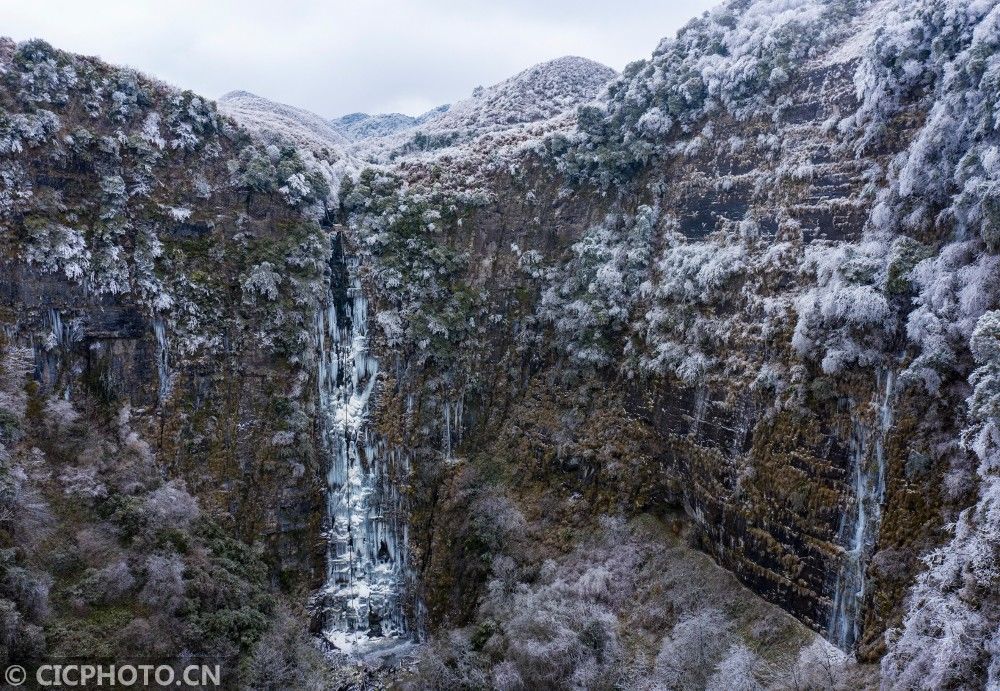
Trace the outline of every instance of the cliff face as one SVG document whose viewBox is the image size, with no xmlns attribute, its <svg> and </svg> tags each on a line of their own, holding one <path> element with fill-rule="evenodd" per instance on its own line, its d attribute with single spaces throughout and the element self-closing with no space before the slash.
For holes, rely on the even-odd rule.
<svg viewBox="0 0 1000 691">
<path fill-rule="evenodd" d="M 383 348 L 397 360 L 380 423 L 399 429 L 417 454 L 414 527 L 421 536 L 416 553 L 431 624 L 474 621 L 477 598 L 456 584 L 488 581 L 489 566 L 474 558 L 494 553 L 481 528 L 457 517 L 477 513 L 478 483 L 503 487 L 540 526 L 571 529 L 574 513 L 684 509 L 704 549 L 750 587 L 864 660 L 879 659 L 889 647 L 888 681 L 909 678 L 908 655 L 924 670 L 938 665 L 914 649 L 893 653 L 894 640 L 929 636 L 949 588 L 907 599 L 918 576 L 959 510 L 972 504 L 992 452 L 967 442 L 992 434 L 992 413 L 970 413 L 969 402 L 986 398 L 986 363 L 971 350 L 970 337 L 986 329 L 997 304 L 995 242 L 988 207 L 994 177 L 991 62 L 996 8 L 829 2 L 778 8 L 762 3 L 734 3 L 693 24 L 611 85 L 605 105 L 581 108 L 578 128 L 523 146 L 483 182 L 462 177 L 479 152 L 398 167 L 395 176 L 368 174 L 344 196 L 349 229 L 361 240 L 386 338 Z M 935 679 L 974 679 L 986 669 L 971 654 L 955 671 L 941 654 Z M 978 596 L 967 592 L 951 604 L 983 627 Z M 974 590 L 985 593 L 991 577 L 980 571 Z"/>
<path fill-rule="evenodd" d="M 321 531 L 325 498 L 319 438 L 313 423 L 316 400 L 309 334 L 330 282 L 330 240 L 308 208 L 328 192 L 292 150 L 264 149 L 215 112 L 214 104 L 129 72 L 55 50 L 39 41 L 1 44 L 2 250 L 0 277 L 3 379 L 2 472 L 6 660 L 56 655 L 175 654 L 185 648 L 227 658 L 251 652 L 276 612 L 272 593 L 299 591 L 298 600 L 321 583 L 325 568 Z"/>
</svg>

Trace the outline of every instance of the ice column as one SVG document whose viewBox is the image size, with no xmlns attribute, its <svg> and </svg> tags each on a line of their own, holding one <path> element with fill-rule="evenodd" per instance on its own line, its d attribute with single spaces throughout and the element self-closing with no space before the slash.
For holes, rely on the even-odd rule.
<svg viewBox="0 0 1000 691">
<path fill-rule="evenodd" d="M 409 471 L 407 454 L 385 444 L 370 428 L 368 415 L 377 393 L 376 386 L 379 363 L 370 353 L 367 327 L 369 307 L 357 275 L 357 262 L 348 261 L 347 272 L 349 283 L 346 300 L 338 300 L 331 288 L 326 306 L 315 315 L 315 335 L 319 405 L 323 448 L 327 458 L 327 581 L 318 596 L 323 613 L 323 636 L 333 647 L 346 652 L 356 652 L 383 638 L 405 635 L 407 628 L 402 605 L 406 577 L 407 533 L 400 488 Z"/>
<path fill-rule="evenodd" d="M 876 410 L 875 426 L 868 425 L 857 416 L 852 407 L 852 425 L 849 449 L 852 475 L 853 497 L 842 517 L 838 536 L 844 552 L 835 584 L 832 609 L 828 632 L 830 640 L 845 650 L 851 650 L 860 632 L 860 616 L 866 588 L 866 570 L 877 540 L 886 488 L 885 440 L 892 425 L 892 407 L 896 374 L 890 370 L 879 372 L 877 376 L 876 398 L 872 404 Z"/>
</svg>

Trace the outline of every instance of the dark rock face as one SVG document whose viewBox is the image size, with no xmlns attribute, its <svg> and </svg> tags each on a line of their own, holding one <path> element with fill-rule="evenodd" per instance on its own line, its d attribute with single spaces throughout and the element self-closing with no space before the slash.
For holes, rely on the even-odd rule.
<svg viewBox="0 0 1000 691">
<path fill-rule="evenodd" d="M 815 629 L 824 629 L 829 619 L 830 574 L 837 571 L 839 507 L 835 500 L 845 489 L 847 456 L 835 430 L 789 416 L 765 420 L 751 396 L 727 406 L 728 391 L 679 388 L 664 382 L 653 398 L 646 402 L 636 396 L 637 411 L 664 439 L 663 459 L 667 471 L 676 475 L 686 509 L 700 529 L 705 550 L 765 598 L 778 603 Z M 830 503 L 823 505 L 819 499 L 825 496 Z"/>
<path fill-rule="evenodd" d="M 155 451 L 207 507 L 213 506 L 231 517 L 233 529 L 249 541 L 265 538 L 273 551 L 276 572 L 293 582 L 313 585 L 323 574 L 322 546 L 318 537 L 324 500 L 316 456 L 298 468 L 279 461 L 269 439 L 278 431 L 273 425 L 275 404 L 289 395 L 282 382 L 286 365 L 269 358 L 232 349 L 220 356 L 189 363 L 171 356 L 171 390 L 166 400 L 160 400 L 159 346 L 148 310 L 125 297 L 95 296 L 57 276 L 42 274 L 22 264 L 8 263 L 0 281 L 6 317 L 3 326 L 9 341 L 33 346 L 36 353 L 36 376 L 43 395 L 67 395 L 72 400 L 96 399 L 115 406 L 127 405 L 147 423 L 147 434 Z M 44 341 L 48 334 L 59 334 L 54 343 Z"/>
<path fill-rule="evenodd" d="M 474 353 L 461 348 L 419 365 L 415 353 L 392 351 L 398 363 L 394 381 L 399 398 L 419 401 L 403 433 L 417 452 L 414 497 L 416 559 L 431 627 L 469 621 L 484 574 L 466 573 L 464 591 L 450 577 L 466 568 L 469 544 L 448 542 L 476 531 L 453 518 L 475 501 L 468 468 L 461 470 L 461 482 L 439 459 L 443 417 L 435 390 L 444 380 L 465 405 L 460 456 L 501 455 L 518 446 L 530 469 L 510 483 L 530 494 L 536 482 L 587 498 L 585 512 L 683 509 L 697 528 L 701 547 L 752 589 L 821 633 L 830 629 L 839 572 L 845 559 L 844 518 L 855 500 L 853 434 L 858 425 L 871 430 L 876 424 L 868 403 L 880 395 L 873 370 L 825 375 L 817 363 L 806 363 L 791 349 L 795 298 L 811 285 L 796 262 L 757 273 L 741 273 L 706 296 L 684 297 L 664 308 L 680 324 L 724 324 L 726 336 L 697 345 L 713 364 L 694 384 L 668 372 L 625 378 L 615 362 L 588 374 L 572 374 L 556 342 L 561 336 L 545 331 L 527 348 L 518 341 L 537 327 L 537 287 L 517 266 L 525 249 L 540 252 L 542 266 L 565 262 L 569 247 L 609 213 L 628 215 L 645 203 L 660 210 L 660 222 L 652 236 L 654 251 L 669 242 L 721 248 L 742 240 L 758 256 L 780 246 L 799 259 L 813 248 L 860 241 L 871 207 L 864 171 L 887 164 L 891 146 L 860 156 L 844 151 L 829 123 L 856 108 L 852 63 L 806 68 L 782 95 L 777 117 L 766 120 L 709 119 L 710 132 L 653 160 L 635 180 L 609 193 L 573 185 L 538 161 L 527 158 L 516 177 L 501 171 L 488 184 L 487 200 L 461 214 L 461 225 L 446 221 L 441 244 L 461 250 L 468 271 L 460 281 L 486 294 L 484 311 L 509 315 L 503 326 L 487 329 Z M 876 543 L 911 556 L 928 545 L 927 514 L 913 509 L 912 496 L 933 494 L 940 467 L 921 478 L 902 475 L 907 435 L 955 434 L 954 422 L 911 422 L 910 431 L 888 434 L 884 517 Z M 626 434 L 643 438 L 643 450 L 610 457 L 582 445 L 600 410 L 584 393 L 563 391 L 542 407 L 551 422 L 517 420 L 522 408 L 536 409 L 530 382 L 576 378 L 613 396 L 605 405 L 632 425 Z M 871 568 L 861 609 L 857 646 L 863 658 L 878 658 L 885 629 L 900 618 L 902 597 L 916 570 L 911 565 L 891 576 Z M 775 392 L 756 381 L 768 363 L 793 374 L 799 395 L 778 407 Z M 781 304 L 779 317 L 765 316 L 762 304 Z M 635 320 L 650 308 L 648 298 L 639 298 Z M 906 145 L 907 129 L 895 133 L 897 146 Z M 618 337 L 638 350 L 638 336 Z M 643 477 L 645 488 L 631 490 L 634 477 Z M 634 476 L 623 479 L 619 462 Z"/>
</svg>

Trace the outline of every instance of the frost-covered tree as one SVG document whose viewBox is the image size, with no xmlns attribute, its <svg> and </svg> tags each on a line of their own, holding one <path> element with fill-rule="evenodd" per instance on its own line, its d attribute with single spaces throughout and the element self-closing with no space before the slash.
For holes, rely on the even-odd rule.
<svg viewBox="0 0 1000 691">
<path fill-rule="evenodd" d="M 90 270 L 91 256 L 84 234 L 79 230 L 60 224 L 55 224 L 42 219 L 25 225 L 28 235 L 24 250 L 24 259 L 29 264 L 36 264 L 45 272 L 61 272 L 69 279 L 79 281 Z"/>
<path fill-rule="evenodd" d="M 757 678 L 757 670 L 763 663 L 756 654 L 744 645 L 738 644 L 730 648 L 725 657 L 716 667 L 714 674 L 710 677 L 706 686 L 706 691 L 761 691 L 765 688 Z"/>
<path fill-rule="evenodd" d="M 705 314 L 705 308 L 711 305 L 729 285 L 747 270 L 747 252 L 743 243 L 719 244 L 708 242 L 688 242 L 672 229 L 664 237 L 664 246 L 655 263 L 655 275 L 640 287 L 649 300 L 648 308 L 637 326 L 643 339 L 638 365 L 647 372 L 672 374 L 682 381 L 692 383 L 701 379 L 712 364 L 712 357 L 704 352 L 722 326 Z"/>
<path fill-rule="evenodd" d="M 815 276 L 816 284 L 797 299 L 795 306 L 798 318 L 791 344 L 801 356 L 819 358 L 824 373 L 835 374 L 852 364 L 867 367 L 880 364 L 884 357 L 885 348 L 895 329 L 895 315 L 886 294 L 888 252 L 884 242 L 873 239 L 857 244 L 815 244 L 807 250 L 801 270 Z"/>
<path fill-rule="evenodd" d="M 573 360 L 581 364 L 604 366 L 621 357 L 633 307 L 637 304 L 640 287 L 649 268 L 652 234 L 660 213 L 655 208 L 644 206 L 639 209 L 633 218 L 622 219 L 611 217 L 590 229 L 571 248 L 572 256 L 560 268 L 540 300 L 539 313 L 542 320 L 554 324 L 556 340 Z"/>
<path fill-rule="evenodd" d="M 713 676 L 713 671 L 725 657 L 732 644 L 732 621 L 720 609 L 706 608 L 683 617 L 664 640 L 656 660 L 655 672 L 657 681 L 669 688 L 704 688 Z M 735 660 L 733 667 L 740 661 Z M 724 675 L 731 670 L 724 670 Z"/>
</svg>

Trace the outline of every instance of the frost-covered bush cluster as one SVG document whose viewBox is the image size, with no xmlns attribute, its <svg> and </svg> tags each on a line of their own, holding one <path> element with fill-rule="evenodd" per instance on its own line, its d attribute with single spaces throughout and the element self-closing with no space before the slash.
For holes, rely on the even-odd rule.
<svg viewBox="0 0 1000 691">
<path fill-rule="evenodd" d="M 705 312 L 705 308 L 717 303 L 726 288 L 748 270 L 747 250 L 741 242 L 719 246 L 713 243 L 684 241 L 667 223 L 663 248 L 655 262 L 653 275 L 642 286 L 644 312 L 635 324 L 640 336 L 639 345 L 629 344 L 626 351 L 638 355 L 640 368 L 645 372 L 668 373 L 685 382 L 693 382 L 702 379 L 712 363 L 712 351 L 718 350 L 719 338 L 726 325 Z"/>
<path fill-rule="evenodd" d="M 819 358 L 823 372 L 834 375 L 850 366 L 873 367 L 883 363 L 891 338 L 896 332 L 896 314 L 890 304 L 886 290 L 888 250 L 885 244 L 875 239 L 863 243 L 839 244 L 815 244 L 807 249 L 801 269 L 815 278 L 815 286 L 798 297 L 795 306 L 798 318 L 791 343 L 800 356 Z"/>
<path fill-rule="evenodd" d="M 652 235 L 658 214 L 656 209 L 643 207 L 631 218 L 626 220 L 610 217 L 600 224 L 588 230 L 571 248 L 572 256 L 546 277 L 548 285 L 539 302 L 539 315 L 542 320 L 553 324 L 556 338 L 566 349 L 572 359 L 582 364 L 607 365 L 621 355 L 620 341 L 628 329 L 631 316 L 649 267 Z"/>
<path fill-rule="evenodd" d="M 765 605 L 733 595 L 731 576 L 688 548 L 664 540 L 655 523 L 630 525 L 608 518 L 569 554 L 534 562 L 524 552 L 494 556 L 487 593 L 471 626 L 433 638 L 422 654 L 414 687 L 525 689 L 544 688 L 633 689 L 691 688 L 730 689 L 849 689 L 861 679 L 844 654 L 798 626 L 792 619 Z M 727 599 L 714 599 L 713 594 L 726 592 Z"/>
<path fill-rule="evenodd" d="M 265 193 L 278 193 L 290 206 L 298 207 L 317 202 L 325 202 L 329 189 L 327 182 L 318 171 L 307 169 L 296 150 L 287 146 L 280 147 L 272 144 L 263 149 L 256 145 L 248 145 L 241 151 L 238 159 L 233 162 L 233 171 L 238 185 L 254 192 Z"/>
<path fill-rule="evenodd" d="M 235 120 L 266 146 L 268 152 L 294 150 L 301 162 L 301 169 L 274 171 L 278 186 L 288 203 L 294 205 L 315 202 L 322 208 L 324 203 L 334 209 L 339 202 L 338 193 L 342 179 L 357 177 L 359 165 L 356 160 L 345 152 L 349 142 L 331 123 L 312 113 L 287 105 L 273 102 L 243 91 L 226 93 L 219 100 L 220 110 Z M 259 176 L 262 172 L 258 169 L 253 176 Z"/>
<path fill-rule="evenodd" d="M 586 171 L 597 163 L 599 179 L 606 179 L 608 172 L 634 170 L 678 135 L 692 134 L 706 117 L 727 114 L 741 120 L 756 117 L 770 118 L 777 110 L 780 92 L 795 76 L 804 62 L 818 55 L 836 39 L 843 36 L 844 23 L 855 3 L 848 0 L 817 2 L 810 0 L 778 0 L 763 2 L 740 1 L 725 3 L 686 25 L 675 38 L 664 38 L 650 59 L 629 64 L 620 78 L 610 85 L 607 103 L 581 107 L 579 114 L 579 132 L 584 135 L 565 163 L 572 170 Z"/>
<path fill-rule="evenodd" d="M 90 268 L 91 260 L 91 253 L 88 249 L 83 235 L 79 230 L 58 224 L 50 224 L 38 225 L 27 229 L 29 236 L 25 245 L 24 259 L 29 264 L 37 264 L 43 271 L 63 273 L 67 279 L 81 280 Z"/>
</svg>

